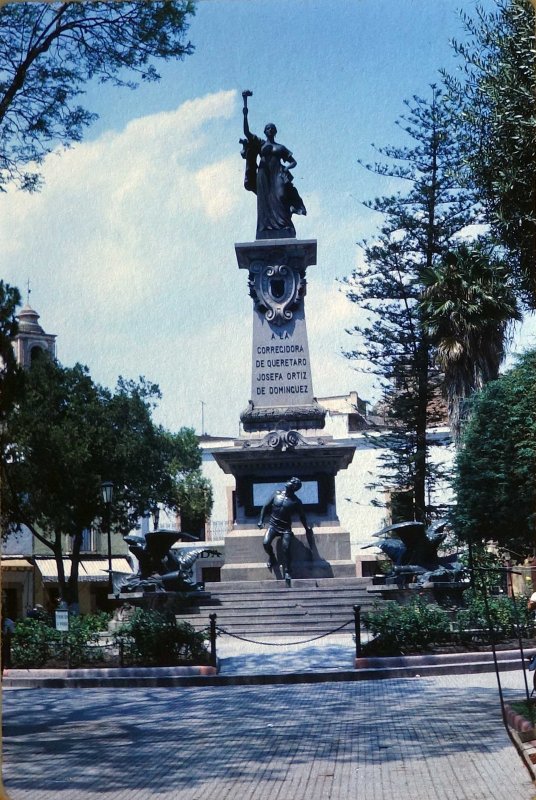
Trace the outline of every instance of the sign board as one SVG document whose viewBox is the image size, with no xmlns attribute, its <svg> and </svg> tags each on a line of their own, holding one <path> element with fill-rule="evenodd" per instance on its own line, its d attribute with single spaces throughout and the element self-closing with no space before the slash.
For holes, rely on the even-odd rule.
<svg viewBox="0 0 536 800">
<path fill-rule="evenodd" d="M 57 610 L 55 613 L 55 624 L 56 630 L 61 631 L 67 632 L 69 629 L 69 614 L 68 610 Z"/>
</svg>

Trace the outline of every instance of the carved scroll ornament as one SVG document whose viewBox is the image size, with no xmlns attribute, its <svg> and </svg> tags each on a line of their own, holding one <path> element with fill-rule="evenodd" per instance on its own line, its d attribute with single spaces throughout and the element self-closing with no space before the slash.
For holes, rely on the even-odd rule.
<svg viewBox="0 0 536 800">
<path fill-rule="evenodd" d="M 261 261 L 255 261 L 250 264 L 249 281 L 250 293 L 258 310 L 264 313 L 266 320 L 272 324 L 283 325 L 292 319 L 293 313 L 299 306 L 305 293 L 306 285 L 305 279 L 298 270 L 288 264 L 271 265 Z"/>
</svg>

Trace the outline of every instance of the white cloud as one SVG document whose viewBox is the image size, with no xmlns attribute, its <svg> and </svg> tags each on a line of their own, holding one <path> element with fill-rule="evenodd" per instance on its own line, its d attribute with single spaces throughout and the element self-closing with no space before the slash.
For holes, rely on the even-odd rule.
<svg viewBox="0 0 536 800">
<path fill-rule="evenodd" d="M 201 197 L 203 210 L 212 222 L 219 222 L 223 217 L 228 217 L 238 204 L 235 183 L 236 171 L 235 167 L 236 159 L 231 157 L 223 161 L 204 167 L 195 174 L 195 181 Z"/>
<path fill-rule="evenodd" d="M 86 362 L 96 380 L 113 386 L 119 373 L 133 378 L 143 374 L 160 384 L 164 395 L 158 417 L 172 429 L 182 424 L 200 426 L 200 400 L 206 403 L 207 430 L 212 433 L 237 434 L 239 412 L 246 406 L 250 394 L 251 300 L 248 295 L 247 275 L 237 267 L 233 242 L 252 240 L 255 227 L 255 197 L 243 190 L 243 163 L 234 139 L 226 134 L 226 122 L 236 114 L 236 92 L 223 91 L 184 103 L 176 110 L 131 120 L 122 131 L 108 131 L 97 139 L 48 158 L 44 166 L 45 188 L 39 195 L 10 194 L 0 197 L 0 243 L 4 256 L 4 279 L 22 287 L 29 276 L 33 290 L 31 300 L 46 331 L 58 334 L 58 356 L 63 363 Z M 358 388 L 350 365 L 341 355 L 345 328 L 357 311 L 339 291 L 334 278 L 349 273 L 356 264 L 355 238 L 359 220 L 355 207 L 333 219 L 327 213 L 321 191 L 307 197 L 308 217 L 295 219 L 299 237 L 319 239 L 319 264 L 308 271 L 309 290 L 306 302 L 315 394 L 332 394 Z"/>
</svg>

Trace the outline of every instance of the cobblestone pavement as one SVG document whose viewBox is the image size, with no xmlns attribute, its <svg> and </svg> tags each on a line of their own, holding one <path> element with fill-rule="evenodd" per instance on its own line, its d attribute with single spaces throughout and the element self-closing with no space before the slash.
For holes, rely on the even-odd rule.
<svg viewBox="0 0 536 800">
<path fill-rule="evenodd" d="M 4 746 L 4 784 L 13 800 L 143 800 L 150 798 L 168 800 L 351 800 L 531 800 L 536 796 L 529 776 L 501 723 L 494 674 L 358 682 L 158 689 L 6 690 L 3 694 Z M 522 693 L 522 673 L 513 671 L 502 676 L 506 696 Z"/>
<path fill-rule="evenodd" d="M 352 632 L 331 635 L 312 642 L 307 641 L 307 637 L 288 637 L 268 638 L 268 643 L 264 645 L 225 635 L 217 638 L 217 650 L 221 675 L 264 674 L 350 670 L 354 668 L 355 656 L 355 645 Z M 364 641 L 367 634 L 361 634 Z"/>
</svg>

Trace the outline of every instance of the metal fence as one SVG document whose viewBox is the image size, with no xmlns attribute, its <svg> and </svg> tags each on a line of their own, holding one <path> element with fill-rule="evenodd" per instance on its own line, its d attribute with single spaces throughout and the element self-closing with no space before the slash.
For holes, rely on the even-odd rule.
<svg viewBox="0 0 536 800">
<path fill-rule="evenodd" d="M 217 640 L 218 636 L 225 635 L 238 640 L 262 646 L 283 647 L 289 647 L 297 645 L 305 644 L 322 639 L 334 634 L 339 633 L 353 625 L 354 627 L 355 651 L 356 658 L 360 656 L 361 652 L 361 606 L 353 605 L 353 617 L 349 619 L 341 625 L 328 631 L 309 638 L 291 642 L 287 641 L 282 642 L 272 641 L 261 641 L 243 636 L 232 632 L 217 624 L 217 614 L 212 612 L 209 616 L 210 623 L 208 629 L 209 633 L 210 651 L 210 664 L 215 667 L 217 666 Z"/>
</svg>

